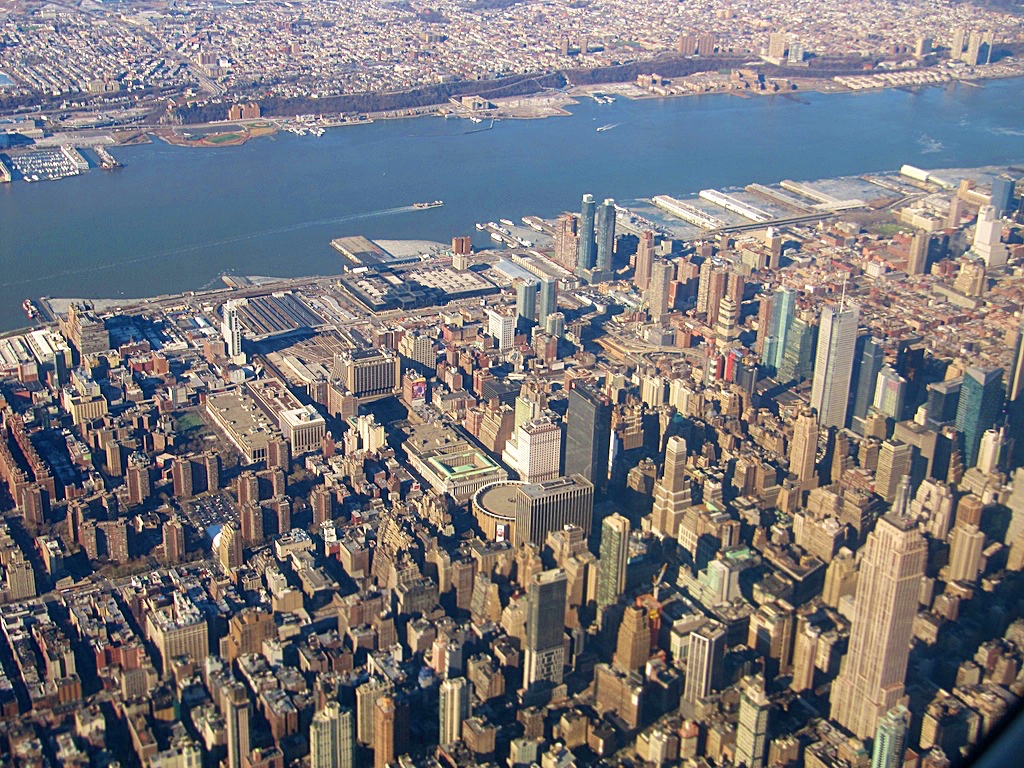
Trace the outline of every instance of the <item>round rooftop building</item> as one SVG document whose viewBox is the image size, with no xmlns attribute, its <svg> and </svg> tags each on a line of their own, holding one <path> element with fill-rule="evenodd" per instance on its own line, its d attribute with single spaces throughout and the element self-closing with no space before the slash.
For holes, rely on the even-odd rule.
<svg viewBox="0 0 1024 768">
<path fill-rule="evenodd" d="M 519 481 L 499 481 L 482 487 L 473 495 L 471 507 L 473 514 L 486 539 L 501 541 L 513 541 L 514 527 L 516 513 L 516 498 L 518 489 L 526 483 Z"/>
</svg>

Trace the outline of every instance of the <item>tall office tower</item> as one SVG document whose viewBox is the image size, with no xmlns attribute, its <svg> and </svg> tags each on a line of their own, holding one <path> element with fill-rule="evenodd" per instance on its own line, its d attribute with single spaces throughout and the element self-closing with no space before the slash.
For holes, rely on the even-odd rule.
<svg viewBox="0 0 1024 768">
<path fill-rule="evenodd" d="M 242 328 L 238 308 L 246 303 L 245 299 L 227 301 L 223 308 L 222 335 L 226 348 L 227 358 L 234 359 L 242 356 Z"/>
<path fill-rule="evenodd" d="M 1013 403 L 1024 399 L 1024 312 L 1022 315 L 1017 330 L 1006 395 L 1007 400 Z"/>
<path fill-rule="evenodd" d="M 822 312 L 812 385 L 811 404 L 817 411 L 822 426 L 841 428 L 845 425 L 857 335 L 859 308 L 855 305 L 842 309 L 827 307 Z"/>
<path fill-rule="evenodd" d="M 227 735 L 227 755 L 226 768 L 242 768 L 243 760 L 249 756 L 250 750 L 250 702 L 244 685 L 235 681 L 224 692 L 224 716 Z"/>
<path fill-rule="evenodd" d="M 913 461 L 914 446 L 895 440 L 888 440 L 883 443 L 879 452 L 878 465 L 876 475 L 875 492 L 887 502 L 891 503 L 896 500 L 896 492 L 903 477 L 911 474 Z"/>
<path fill-rule="evenodd" d="M 840 672 L 832 687 L 830 717 L 859 738 L 873 737 L 880 718 L 904 699 L 904 683 L 920 588 L 927 557 L 927 545 L 912 518 L 890 512 L 879 519 L 874 530 L 868 535 L 861 564 L 853 610 L 849 648 L 842 661 Z"/>
<path fill-rule="evenodd" d="M 520 329 L 527 329 L 533 325 L 537 316 L 538 282 L 533 280 L 522 279 L 516 283 L 516 304 L 517 324 Z"/>
<path fill-rule="evenodd" d="M 869 408 L 873 403 L 878 374 L 884 363 L 884 351 L 880 340 L 870 336 L 865 341 L 858 377 L 853 416 L 855 420 L 862 420 L 867 414 Z"/>
<path fill-rule="evenodd" d="M 439 744 L 443 746 L 453 744 L 461 739 L 462 724 L 470 715 L 471 685 L 464 677 L 447 678 L 440 686 L 439 697 Z"/>
<path fill-rule="evenodd" d="M 616 603 L 625 591 L 630 533 L 630 524 L 627 518 L 615 513 L 602 520 L 596 595 L 596 601 L 599 610 Z"/>
<path fill-rule="evenodd" d="M 987 269 L 992 269 L 1005 266 L 1008 259 L 1008 249 L 1001 241 L 1002 231 L 1002 221 L 996 214 L 993 206 L 983 206 L 979 210 L 972 247 L 972 251 L 983 260 Z"/>
<path fill-rule="evenodd" d="M 819 425 L 817 417 L 813 409 L 803 408 L 794 423 L 793 436 L 788 456 L 790 472 L 796 476 L 801 484 L 813 484 L 816 473 L 816 456 L 819 434 Z"/>
<path fill-rule="evenodd" d="M 996 177 L 991 184 L 991 204 L 994 209 L 994 213 L 997 218 L 1002 218 L 1011 212 L 1014 192 L 1014 181 L 1000 177 Z"/>
<path fill-rule="evenodd" d="M 902 705 L 897 705 L 886 713 L 879 722 L 875 732 L 872 756 L 871 768 L 902 768 L 904 764 L 904 754 L 906 743 L 906 736 L 910 719 L 910 712 Z"/>
<path fill-rule="evenodd" d="M 594 485 L 581 475 L 575 474 L 544 482 L 517 486 L 515 497 L 514 546 L 529 542 L 543 547 L 549 532 L 560 530 L 570 524 L 578 526 L 590 536 L 594 503 Z"/>
<path fill-rule="evenodd" d="M 543 416 L 522 424 L 508 441 L 503 452 L 503 460 L 518 473 L 521 480 L 528 483 L 541 483 L 558 477 L 561 457 L 562 426 L 549 417 Z"/>
<path fill-rule="evenodd" d="M 582 199 L 581 215 L 578 230 L 578 246 L 576 268 L 576 273 L 580 274 L 583 270 L 589 270 L 593 269 L 596 259 L 595 226 L 595 217 L 596 207 L 595 200 L 592 194 L 585 194 Z"/>
<path fill-rule="evenodd" d="M 958 520 L 949 535 L 950 550 L 946 576 L 946 581 L 951 582 L 961 581 L 974 584 L 982 568 L 982 553 L 985 542 L 985 534 L 979 530 L 977 525 L 964 522 Z"/>
<path fill-rule="evenodd" d="M 554 278 L 543 278 L 540 283 L 539 300 L 537 311 L 537 317 L 539 325 L 546 328 L 546 325 L 548 316 L 557 312 L 557 280 Z"/>
<path fill-rule="evenodd" d="M 408 706 L 389 695 L 377 699 L 374 711 L 374 732 L 373 736 L 374 768 L 387 768 L 401 755 L 405 753 L 408 729 Z"/>
<path fill-rule="evenodd" d="M 1012 440 L 1012 458 L 1014 465 L 1024 465 L 1024 315 L 1023 313 L 1017 332 L 1008 380 L 1007 395 L 1008 404 L 1007 409 Z"/>
<path fill-rule="evenodd" d="M 788 333 L 793 321 L 795 312 L 796 291 L 790 288 L 782 287 L 776 291 L 773 297 L 768 331 L 762 361 L 766 368 L 773 372 L 777 371 L 782 362 Z"/>
<path fill-rule="evenodd" d="M 929 234 L 924 232 L 920 232 L 915 234 L 911 240 L 906 271 L 908 275 L 916 275 L 926 273 L 927 269 L 928 255 L 931 238 Z"/>
<path fill-rule="evenodd" d="M 613 659 L 613 665 L 622 672 L 642 671 L 650 657 L 651 645 L 651 623 L 649 611 L 642 607 L 634 605 L 626 608 L 617 633 L 617 644 Z"/>
<path fill-rule="evenodd" d="M 770 706 L 764 690 L 764 678 L 759 676 L 744 678 L 741 689 L 736 738 L 736 763 L 751 768 L 762 768 L 766 765 L 768 738 L 768 725 Z"/>
<path fill-rule="evenodd" d="M 497 341 L 499 351 L 506 352 L 512 348 L 514 341 L 516 322 L 516 316 L 488 308 L 486 312 L 488 320 L 488 334 Z"/>
<path fill-rule="evenodd" d="M 690 633 L 683 699 L 692 704 L 709 695 L 719 684 L 726 645 L 726 630 L 720 623 L 711 620 Z"/>
<path fill-rule="evenodd" d="M 804 380 L 814 372 L 815 353 L 818 337 L 818 325 L 812 317 L 794 317 L 787 334 L 782 359 L 778 367 L 777 380 L 781 382 L 787 382 L 795 380 Z"/>
<path fill-rule="evenodd" d="M 374 742 L 375 713 L 377 700 L 383 697 L 393 695 L 394 685 L 390 681 L 376 677 L 370 677 L 368 681 L 356 688 L 356 702 L 357 736 L 359 743 L 371 746 Z"/>
<path fill-rule="evenodd" d="M 659 324 L 670 311 L 669 297 L 671 284 L 675 277 L 675 264 L 669 261 L 655 260 L 652 265 L 650 282 L 647 294 L 647 303 L 652 321 Z"/>
<path fill-rule="evenodd" d="M 994 427 L 987 430 L 983 434 L 980 444 L 978 456 L 977 467 L 982 473 L 991 474 L 997 473 L 1002 465 L 1008 440 L 1006 431 L 1007 427 L 1005 425 L 999 428 Z"/>
<path fill-rule="evenodd" d="M 791 689 L 797 693 L 814 688 L 814 674 L 816 667 L 817 644 L 822 630 L 816 625 L 804 621 L 797 632 L 794 647 L 792 679 L 790 685 Z"/>
<path fill-rule="evenodd" d="M 615 201 L 609 198 L 604 200 L 597 210 L 596 217 L 596 259 L 595 270 L 602 273 L 606 277 L 611 275 L 612 269 L 612 259 L 615 242 L 616 216 Z"/>
<path fill-rule="evenodd" d="M 1002 380 L 1002 368 L 985 369 L 974 365 L 967 369 L 962 383 L 955 424 L 957 430 L 962 436 L 964 466 L 968 468 L 976 466 L 982 434 L 989 428 L 995 424 L 999 417 L 1003 402 L 1004 390 Z"/>
<path fill-rule="evenodd" d="M 535 574 L 528 587 L 524 675 L 523 679 L 524 687 L 528 689 L 539 683 L 561 684 L 563 678 L 566 589 L 566 576 L 564 570 L 557 569 Z"/>
<path fill-rule="evenodd" d="M 953 379 L 927 384 L 927 412 L 925 426 L 930 429 L 937 431 L 946 425 L 955 423 L 963 380 L 962 376 Z"/>
<path fill-rule="evenodd" d="M 333 700 L 326 702 L 323 708 L 313 716 L 310 728 L 310 768 L 354 768 L 354 729 L 353 714 L 350 709 L 342 708 L 338 702 Z"/>
<path fill-rule="evenodd" d="M 641 292 L 646 291 L 650 284 L 652 268 L 654 257 L 654 233 L 648 229 L 641 233 L 635 258 L 634 283 Z"/>
<path fill-rule="evenodd" d="M 873 406 L 878 411 L 887 417 L 898 421 L 902 419 L 907 386 L 907 380 L 899 375 L 891 366 L 884 366 L 879 372 L 877 376 Z"/>
<path fill-rule="evenodd" d="M 608 463 L 611 429 L 612 405 L 608 397 L 589 386 L 578 384 L 570 392 L 568 400 L 566 439 L 565 475 L 580 474 L 593 483 L 596 489 L 602 490 L 606 487 L 608 479 Z"/>
<path fill-rule="evenodd" d="M 691 485 L 685 471 L 687 452 L 687 443 L 681 436 L 671 436 L 666 443 L 664 474 L 654 485 L 654 501 L 651 516 L 651 526 L 653 531 L 659 535 L 675 538 L 685 510 L 692 504 Z"/>
<path fill-rule="evenodd" d="M 731 296 L 727 295 L 722 298 L 716 325 L 716 336 L 718 350 L 725 351 L 738 345 L 739 331 L 739 307 Z"/>
</svg>

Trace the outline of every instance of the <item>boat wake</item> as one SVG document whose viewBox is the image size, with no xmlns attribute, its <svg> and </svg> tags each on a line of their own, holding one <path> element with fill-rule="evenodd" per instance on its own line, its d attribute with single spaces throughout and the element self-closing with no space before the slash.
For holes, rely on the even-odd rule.
<svg viewBox="0 0 1024 768">
<path fill-rule="evenodd" d="M 412 205 L 391 208 L 307 221 L 230 237 L 167 250 L 133 258 L 42 275 L 24 279 L 0 283 L 0 287 L 9 287 L 45 281 L 55 278 L 94 273 L 184 255 L 218 247 L 324 226 L 360 220 L 401 214 L 420 210 Z"/>
</svg>

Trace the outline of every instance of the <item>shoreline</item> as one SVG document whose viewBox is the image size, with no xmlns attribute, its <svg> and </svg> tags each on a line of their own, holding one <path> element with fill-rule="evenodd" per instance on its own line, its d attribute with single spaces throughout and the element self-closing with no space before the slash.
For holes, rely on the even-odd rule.
<svg viewBox="0 0 1024 768">
<path fill-rule="evenodd" d="M 264 290 L 289 289 L 312 282 L 335 279 L 346 273 L 342 272 L 295 275 L 250 275 L 226 271 L 204 285 L 173 292 L 151 295 L 120 297 L 97 297 L 41 296 L 30 297 L 43 311 L 45 317 L 54 317 L 66 311 L 71 302 L 86 301 L 103 310 L 124 309 L 175 301 L 183 297 L 209 297 L 238 290 Z M 445 243 L 431 240 L 374 238 L 373 242 L 378 243 L 395 253 L 439 252 L 446 247 Z M 806 180 L 808 184 L 858 179 L 870 176 L 900 175 L 898 168 L 884 171 L 867 171 L 857 174 Z M 0 339 L 21 335 L 52 324 L 53 320 L 9 329 L 0 329 Z M 966 167 L 948 167 L 932 169 L 938 174 L 945 172 L 961 173 L 965 171 L 984 172 L 1004 167 L 1004 164 Z M 775 223 L 770 221 L 757 226 L 770 227 Z M 683 203 L 695 200 L 696 196 L 686 197 Z M 1005 167 L 1013 166 L 1016 161 L 1006 161 Z M 841 215 L 842 211 L 833 211 L 830 216 Z"/>
<path fill-rule="evenodd" d="M 633 101 L 662 100 L 699 96 L 723 95 L 746 99 L 779 97 L 801 104 L 809 103 L 800 97 L 806 93 L 836 95 L 898 90 L 912 93 L 927 88 L 962 85 L 975 88 L 985 88 L 979 81 L 1024 78 L 1024 62 L 1013 61 L 1013 69 L 997 64 L 995 70 L 969 73 L 939 73 L 949 76 L 944 79 L 917 83 L 890 83 L 851 88 L 831 78 L 784 78 L 780 80 L 764 79 L 766 85 L 791 84 L 789 89 L 736 87 L 730 76 L 715 72 L 701 72 L 672 80 L 669 91 L 657 92 L 642 88 L 634 81 L 572 86 L 567 89 L 494 99 L 492 109 L 468 111 L 449 103 L 360 115 L 356 118 L 328 117 L 305 118 L 268 116 L 246 120 L 225 121 L 181 126 L 155 126 L 118 130 L 76 131 L 73 140 L 61 141 L 61 134 L 55 134 L 44 143 L 20 148 L 26 154 L 34 149 L 57 146 L 87 147 L 105 140 L 111 148 L 139 145 L 159 140 L 169 145 L 197 149 L 241 146 L 251 140 L 286 132 L 318 136 L 328 129 L 370 124 L 379 120 L 398 120 L 427 117 L 478 121 L 535 120 L 573 115 L 569 108 L 596 94 L 608 95 Z M 903 74 L 918 74 L 917 70 L 872 72 L 844 77 L 868 80 Z"/>
</svg>

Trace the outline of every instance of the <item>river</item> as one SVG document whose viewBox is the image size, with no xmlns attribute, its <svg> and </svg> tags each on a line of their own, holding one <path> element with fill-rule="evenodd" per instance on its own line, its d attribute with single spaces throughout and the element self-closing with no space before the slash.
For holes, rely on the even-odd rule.
<svg viewBox="0 0 1024 768">
<path fill-rule="evenodd" d="M 945 87 L 842 94 L 801 93 L 802 102 L 780 97 L 740 98 L 722 95 L 596 104 L 587 98 L 571 108 L 572 116 L 529 121 L 500 121 L 489 131 L 467 121 L 424 118 L 341 127 L 317 137 L 283 133 L 235 147 L 196 149 L 159 143 L 112 150 L 125 167 L 110 173 L 98 170 L 56 182 L 7 184 L 0 187 L 0 331 L 24 325 L 20 302 L 28 296 L 133 297 L 183 291 L 217 284 L 220 273 L 294 276 L 340 272 L 340 257 L 328 244 L 333 237 L 362 234 L 372 238 L 449 240 L 455 234 L 475 234 L 474 222 L 536 214 L 547 218 L 577 207 L 582 193 L 628 201 L 661 193 L 684 197 L 704 188 L 822 178 L 898 169 L 904 162 L 927 168 L 980 166 L 1024 161 L 1024 82 L 1018 79 Z M 444 199 L 443 208 L 408 211 L 410 202 Z M 597 125 L 617 124 L 599 133 Z"/>
</svg>

